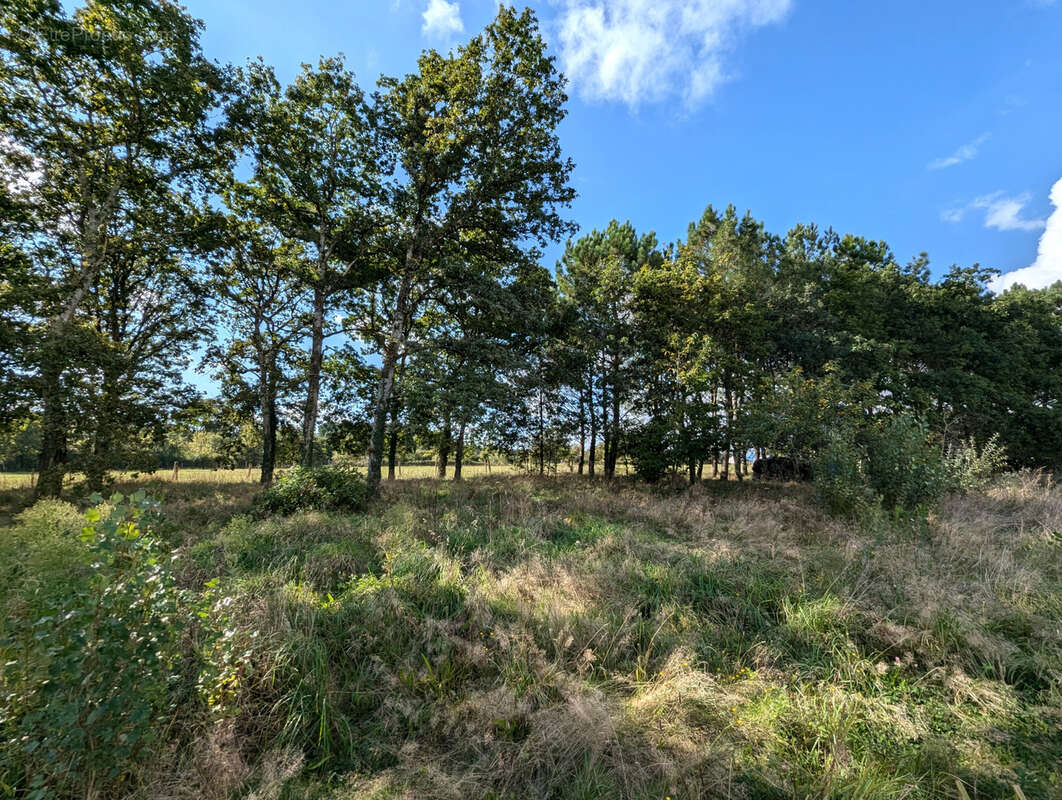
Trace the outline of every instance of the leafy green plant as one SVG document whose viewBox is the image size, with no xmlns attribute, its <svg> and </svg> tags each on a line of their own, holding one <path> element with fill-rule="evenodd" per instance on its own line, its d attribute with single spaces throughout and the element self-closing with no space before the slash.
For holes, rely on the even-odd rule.
<svg viewBox="0 0 1062 800">
<path fill-rule="evenodd" d="M 906 414 L 899 414 L 878 425 L 869 428 L 862 437 L 866 443 L 868 484 L 880 499 L 886 510 L 901 509 L 907 511 L 930 505 L 941 497 L 948 488 L 948 476 L 939 448 L 930 442 L 926 426 L 916 418 Z"/>
<path fill-rule="evenodd" d="M 45 615 L 68 595 L 72 586 L 84 582 L 90 570 L 86 544 L 77 536 L 84 524 L 84 516 L 75 506 L 62 501 L 44 498 L 18 515 L 16 524 L 0 534 L 0 619 L 11 619 L 23 616 L 37 618 Z"/>
<path fill-rule="evenodd" d="M 904 514 L 926 508 L 938 500 L 950 487 L 949 472 L 938 448 L 931 442 L 925 427 L 917 418 L 906 414 L 899 414 L 883 420 L 845 425 L 827 435 L 826 443 L 816 456 L 814 467 L 814 479 L 819 500 L 830 513 L 845 516 L 863 516 L 877 507 L 894 514 Z"/>
<path fill-rule="evenodd" d="M 283 473 L 265 492 L 260 499 L 261 510 L 267 514 L 290 514 L 300 510 L 359 512 L 365 509 L 369 496 L 369 488 L 359 472 L 344 468 L 323 466 L 319 467 L 296 467 Z"/>
<path fill-rule="evenodd" d="M 632 433 L 629 439 L 629 452 L 634 464 L 636 476 L 650 483 L 655 483 L 661 480 L 674 465 L 675 461 L 673 450 L 672 434 L 666 421 L 660 420 L 652 420 Z"/>
<path fill-rule="evenodd" d="M 116 493 L 107 504 L 88 510 L 81 535 L 90 572 L 88 580 L 70 583 L 64 599 L 42 616 L 23 615 L 7 619 L 0 642 L 0 730 L 3 734 L 2 782 L 33 798 L 61 795 L 111 795 L 160 735 L 176 704 L 175 680 L 183 626 L 180 598 L 171 571 L 171 556 L 140 525 L 143 515 L 155 504 L 140 491 L 128 498 Z"/>
<path fill-rule="evenodd" d="M 1007 467 L 1007 453 L 998 434 L 994 434 L 980 449 L 972 437 L 949 449 L 944 460 L 945 467 L 954 488 L 963 492 L 974 491 L 985 487 L 994 476 L 999 474 Z"/>
<path fill-rule="evenodd" d="M 827 437 L 825 446 L 818 452 L 813 463 L 813 473 L 817 497 L 826 510 L 838 516 L 854 516 L 864 509 L 870 498 L 866 483 L 864 453 L 849 430 L 831 432 Z"/>
</svg>

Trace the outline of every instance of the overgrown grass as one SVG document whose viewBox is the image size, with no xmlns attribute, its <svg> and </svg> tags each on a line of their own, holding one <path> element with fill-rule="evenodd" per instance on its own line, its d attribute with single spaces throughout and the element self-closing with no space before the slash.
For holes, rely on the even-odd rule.
<svg viewBox="0 0 1062 800">
<path fill-rule="evenodd" d="M 160 481 L 197 484 L 202 483 L 227 484 L 239 483 L 258 484 L 261 476 L 261 469 L 244 467 L 231 469 L 179 468 L 176 479 L 171 468 L 143 472 L 121 471 L 113 473 L 113 477 L 119 484 L 148 483 Z M 492 464 L 489 468 L 483 464 L 465 464 L 461 474 L 466 478 L 523 474 L 523 470 L 519 467 L 506 464 Z M 0 490 L 17 489 L 29 489 L 36 485 L 36 474 L 28 472 L 0 472 Z M 403 465 L 396 472 L 396 477 L 403 480 L 410 479 L 435 478 L 437 467 L 431 464 Z M 69 473 L 65 479 L 66 486 L 76 486 L 85 477 L 80 473 Z M 451 466 L 447 476 L 453 476 Z"/>
<path fill-rule="evenodd" d="M 158 483 L 164 502 L 158 532 L 177 549 L 180 581 L 208 600 L 204 631 L 198 635 L 200 702 L 179 710 L 170 749 L 135 777 L 141 797 L 492 798 L 906 797 L 1051 798 L 1062 791 L 1062 490 L 1043 476 L 1023 473 L 980 493 L 945 501 L 927 523 L 879 523 L 859 529 L 819 512 L 807 487 L 772 484 L 708 484 L 674 492 L 574 479 L 482 478 L 458 484 L 416 479 L 385 486 L 383 496 L 363 515 L 300 513 L 280 520 L 250 517 L 253 487 Z M 66 555 L 36 539 L 63 541 L 73 510 L 46 504 L 25 512 L 9 532 L 4 557 L 22 551 L 48 575 Z"/>
</svg>

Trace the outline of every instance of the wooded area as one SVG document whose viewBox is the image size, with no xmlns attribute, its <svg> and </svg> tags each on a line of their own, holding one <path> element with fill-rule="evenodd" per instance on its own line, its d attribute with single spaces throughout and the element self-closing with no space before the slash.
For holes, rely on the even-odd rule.
<svg viewBox="0 0 1062 800">
<path fill-rule="evenodd" d="M 612 475 L 623 458 L 651 481 L 676 470 L 690 477 L 746 475 L 752 453 L 811 460 L 825 445 L 826 428 L 851 417 L 853 431 L 902 415 L 916 421 L 943 452 L 996 437 L 1013 466 L 1058 466 L 1062 453 L 1062 287 L 989 293 L 986 268 L 956 267 L 934 280 L 925 254 L 901 264 L 885 243 L 808 224 L 774 235 L 750 214 L 710 208 L 672 245 L 616 220 L 570 240 L 556 269 L 539 263 L 539 247 L 577 230 L 563 211 L 575 195 L 556 131 L 565 113 L 564 81 L 545 48 L 532 13 L 504 9 L 487 29 L 450 54 L 425 51 L 416 72 L 361 88 L 339 57 L 324 58 L 282 87 L 268 64 L 217 65 L 200 51 L 200 25 L 170 4 L 91 4 L 71 18 L 48 2 L 17 2 L 4 9 L 1 115 L 4 186 L 0 360 L 6 464 L 39 471 L 40 494 L 57 495 L 65 472 L 80 472 L 98 489 L 110 470 L 169 468 L 196 434 L 215 433 L 214 463 L 261 466 L 267 484 L 277 463 L 319 464 L 340 453 L 367 458 L 369 482 L 378 484 L 383 464 L 430 447 L 443 475 L 451 458 L 456 478 L 471 448 L 546 472 L 565 462 L 580 473 Z M 187 383 L 189 369 L 201 365 L 217 380 L 221 394 L 208 399 Z"/>
</svg>

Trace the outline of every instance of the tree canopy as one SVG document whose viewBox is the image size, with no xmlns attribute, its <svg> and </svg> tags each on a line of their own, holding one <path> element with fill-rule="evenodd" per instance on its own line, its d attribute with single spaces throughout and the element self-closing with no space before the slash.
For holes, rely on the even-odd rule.
<svg viewBox="0 0 1062 800">
<path fill-rule="evenodd" d="M 924 254 L 902 264 L 885 242 L 806 223 L 773 233 L 749 211 L 708 206 L 680 240 L 665 244 L 630 221 L 599 221 L 582 232 L 566 215 L 575 194 L 559 131 L 566 112 L 565 82 L 531 12 L 503 6 L 490 24 L 450 52 L 424 51 L 412 72 L 363 88 L 338 55 L 304 65 L 286 87 L 260 58 L 238 69 L 213 63 L 200 51 L 201 24 L 169 1 L 91 0 L 71 12 L 54 0 L 15 0 L 0 10 L 0 389 L 5 466 L 36 466 L 41 494 L 58 494 L 69 471 L 101 487 L 110 471 L 202 459 L 204 437 L 213 437 L 215 463 L 257 463 L 267 484 L 278 466 L 348 457 L 363 462 L 373 489 L 401 458 L 434 460 L 439 474 L 460 478 L 466 459 L 504 458 L 540 473 L 559 469 L 611 479 L 632 468 L 641 478 L 744 479 L 756 455 L 810 461 L 831 448 L 838 425 L 864 426 L 855 437 L 871 448 L 870 424 L 945 452 L 970 443 L 998 442 L 1014 466 L 1062 467 L 1062 286 L 989 292 L 992 269 L 953 265 L 936 279 Z M 193 367 L 215 377 L 214 398 L 188 383 Z M 557 265 L 540 264 L 543 246 L 567 241 Z"/>
</svg>

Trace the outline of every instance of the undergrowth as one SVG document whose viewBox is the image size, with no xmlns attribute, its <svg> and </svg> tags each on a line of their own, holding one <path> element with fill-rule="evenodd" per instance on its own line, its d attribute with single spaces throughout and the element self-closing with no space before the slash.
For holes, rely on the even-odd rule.
<svg viewBox="0 0 1062 800">
<path fill-rule="evenodd" d="M 964 497 L 944 499 L 926 523 L 885 519 L 862 527 L 822 513 L 807 487 L 760 484 L 698 485 L 681 493 L 577 480 L 479 479 L 458 484 L 425 480 L 384 487 L 384 496 L 362 512 L 300 511 L 285 517 L 254 518 L 246 501 L 230 502 L 209 522 L 188 495 L 164 504 L 155 524 L 175 549 L 175 579 L 193 598 L 199 621 L 183 632 L 192 697 L 172 711 L 153 762 L 130 772 L 123 791 L 137 797 L 414 798 L 819 798 L 1051 798 L 1062 791 L 1062 489 L 1043 476 L 1026 472 Z M 21 514 L 3 538 L 4 559 L 20 555 L 18 604 L 7 612 L 25 616 L 58 592 L 63 570 L 86 562 L 74 508 L 45 502 Z"/>
</svg>

